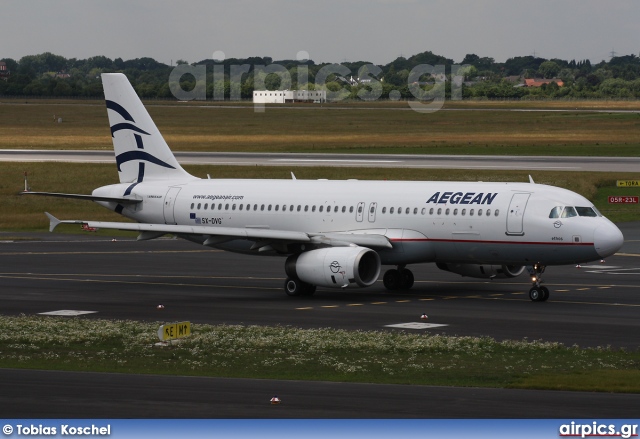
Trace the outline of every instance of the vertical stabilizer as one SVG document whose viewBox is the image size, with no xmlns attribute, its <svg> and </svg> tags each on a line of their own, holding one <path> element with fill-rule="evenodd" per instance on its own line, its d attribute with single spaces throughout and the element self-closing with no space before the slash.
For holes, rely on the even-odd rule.
<svg viewBox="0 0 640 439">
<path fill-rule="evenodd" d="M 119 175 L 120 183 L 139 183 L 143 181 L 162 180 L 188 180 L 196 178 L 186 172 L 179 164 L 125 75 L 120 73 L 101 74 L 109 121 Z"/>
</svg>

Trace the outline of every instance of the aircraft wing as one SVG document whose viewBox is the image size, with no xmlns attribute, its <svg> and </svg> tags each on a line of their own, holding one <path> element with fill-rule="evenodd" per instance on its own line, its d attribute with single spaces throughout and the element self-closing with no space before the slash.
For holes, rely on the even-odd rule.
<svg viewBox="0 0 640 439">
<path fill-rule="evenodd" d="M 196 225 L 181 225 L 159 224 L 116 222 L 73 220 L 60 220 L 49 213 L 45 212 L 50 221 L 50 231 L 54 230 L 59 224 L 85 224 L 89 227 L 94 228 L 113 229 L 139 232 L 138 240 L 143 240 L 156 238 L 166 234 L 199 235 L 207 235 L 211 236 L 205 243 L 214 244 L 231 239 L 243 239 L 261 241 L 261 245 L 266 245 L 265 241 L 283 241 L 290 242 L 323 244 L 331 246 L 346 246 L 352 244 L 367 247 L 393 248 L 387 236 L 380 235 L 357 233 L 308 233 L 296 231 L 278 230 L 263 228 L 250 228 L 216 227 Z"/>
</svg>

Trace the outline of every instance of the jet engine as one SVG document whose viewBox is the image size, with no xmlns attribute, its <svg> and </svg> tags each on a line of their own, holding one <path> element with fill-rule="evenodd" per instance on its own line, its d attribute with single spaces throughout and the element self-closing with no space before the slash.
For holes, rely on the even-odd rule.
<svg viewBox="0 0 640 439">
<path fill-rule="evenodd" d="M 525 269 L 525 266 L 498 265 L 487 265 L 465 264 L 443 263 L 437 263 L 436 266 L 442 270 L 465 276 L 477 278 L 512 278 L 521 275 Z"/>
<path fill-rule="evenodd" d="M 290 278 L 298 279 L 309 284 L 317 286 L 340 288 L 354 284 L 361 287 L 371 286 L 379 277 L 381 266 L 379 255 L 371 249 L 355 246 L 349 247 L 331 247 L 313 250 L 290 256 L 287 260 L 285 266 L 285 271 Z"/>
</svg>

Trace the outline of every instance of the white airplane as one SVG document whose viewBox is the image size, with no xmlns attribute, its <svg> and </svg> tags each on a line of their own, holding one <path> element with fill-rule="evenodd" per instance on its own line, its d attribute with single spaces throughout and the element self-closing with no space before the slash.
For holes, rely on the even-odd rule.
<svg viewBox="0 0 640 439">
<path fill-rule="evenodd" d="M 388 290 L 410 289 L 415 279 L 407 264 L 435 263 L 440 269 L 466 276 L 481 278 L 509 278 L 518 276 L 528 269 L 534 283 L 528 295 L 532 301 L 547 301 L 550 291 L 541 284 L 541 275 L 548 265 L 578 264 L 605 258 L 617 252 L 623 244 L 623 233 L 585 198 L 565 189 L 533 183 L 443 182 L 298 180 L 292 175 L 292 180 L 199 179 L 186 172 L 179 164 L 124 74 L 103 74 L 102 78 L 120 183 L 97 188 L 91 195 L 27 192 L 31 194 L 89 199 L 136 222 L 108 222 L 77 220 L 59 220 L 48 213 L 51 232 L 60 224 L 82 224 L 92 228 L 138 231 L 138 240 L 148 240 L 171 234 L 205 246 L 248 254 L 285 256 L 285 292 L 291 296 L 314 294 L 316 286 L 338 288 L 372 286 L 379 277 L 382 265 L 397 266 L 384 273 L 383 282 Z"/>
</svg>

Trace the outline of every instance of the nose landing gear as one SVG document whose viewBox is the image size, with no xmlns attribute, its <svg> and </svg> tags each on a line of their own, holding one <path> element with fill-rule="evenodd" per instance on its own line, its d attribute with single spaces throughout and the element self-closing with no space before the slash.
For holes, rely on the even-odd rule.
<svg viewBox="0 0 640 439">
<path fill-rule="evenodd" d="M 528 270 L 532 276 L 533 286 L 529 291 L 529 297 L 532 301 L 541 302 L 547 301 L 549 297 L 550 293 L 548 288 L 540 285 L 542 282 L 541 275 L 545 270 L 546 267 L 544 265 L 536 264 L 532 267 L 528 267 Z"/>
</svg>

